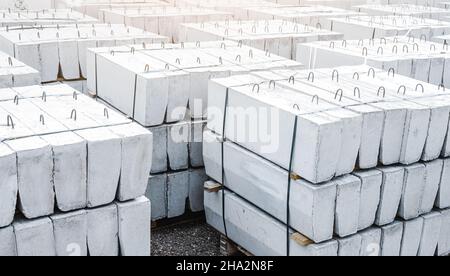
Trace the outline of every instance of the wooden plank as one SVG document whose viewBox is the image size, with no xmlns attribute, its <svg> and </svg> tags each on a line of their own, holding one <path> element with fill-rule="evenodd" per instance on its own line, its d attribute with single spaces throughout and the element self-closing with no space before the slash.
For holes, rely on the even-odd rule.
<svg viewBox="0 0 450 276">
<path fill-rule="evenodd" d="M 295 241 L 298 244 L 302 246 L 307 246 L 313 244 L 314 244 L 314 242 L 308 238 L 303 235 L 299 233 L 293 233 L 295 234 L 291 235 L 291 239 Z"/>
<path fill-rule="evenodd" d="M 206 182 L 204 186 L 204 190 L 209 193 L 216 193 L 223 189 L 223 185 L 220 184 L 215 182 L 209 181 L 207 182 Z"/>
</svg>

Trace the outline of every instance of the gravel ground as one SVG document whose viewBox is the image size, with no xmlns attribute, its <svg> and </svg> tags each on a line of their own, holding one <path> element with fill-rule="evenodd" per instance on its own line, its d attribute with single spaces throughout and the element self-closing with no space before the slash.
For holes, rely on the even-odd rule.
<svg viewBox="0 0 450 276">
<path fill-rule="evenodd" d="M 195 222 L 187 224 L 153 230 L 152 233 L 152 256 L 220 256 L 220 235 L 213 229 L 204 222 Z"/>
</svg>

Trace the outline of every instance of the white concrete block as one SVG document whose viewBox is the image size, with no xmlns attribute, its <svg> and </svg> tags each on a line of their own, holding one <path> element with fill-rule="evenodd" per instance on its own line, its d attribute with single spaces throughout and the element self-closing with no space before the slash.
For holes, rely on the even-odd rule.
<svg viewBox="0 0 450 276">
<path fill-rule="evenodd" d="M 381 252 L 381 233 L 382 233 L 381 229 L 377 228 L 370 228 L 368 229 L 363 231 L 359 233 L 361 235 L 362 239 L 361 247 L 360 256 L 364 256 L 375 257 L 380 256 Z"/>
<path fill-rule="evenodd" d="M 144 195 L 147 187 L 147 183 L 152 165 L 153 139 L 152 133 L 135 123 L 112 127 L 109 129 L 122 138 L 120 181 L 117 194 L 117 199 L 120 201 L 130 200 Z"/>
<path fill-rule="evenodd" d="M 19 256 L 56 256 L 56 250 L 55 241 L 52 222 L 49 218 L 40 218 L 42 219 L 30 220 L 20 220 L 16 221 L 13 225 L 16 238 L 17 252 Z"/>
<path fill-rule="evenodd" d="M 357 234 L 352 236 L 345 238 L 338 239 L 339 247 L 338 256 L 343 257 L 356 257 L 360 256 L 361 246 L 362 242 L 362 238 L 361 235 Z"/>
<path fill-rule="evenodd" d="M 417 256 L 420 245 L 424 222 L 424 218 L 420 217 L 413 220 L 407 221 L 404 222 L 404 230 L 403 234 L 401 252 L 401 256 Z"/>
<path fill-rule="evenodd" d="M 87 211 L 82 210 L 64 214 L 58 214 L 51 216 L 54 232 L 57 256 L 87 256 L 88 253 L 87 246 L 88 222 Z"/>
<path fill-rule="evenodd" d="M 178 124 L 168 126 L 167 129 L 168 134 L 167 149 L 168 160 L 169 166 L 171 170 L 181 170 L 189 168 L 189 151 L 188 147 L 189 139 L 190 124 L 186 122 L 183 122 Z"/>
<path fill-rule="evenodd" d="M 204 210 L 204 190 L 203 192 L 204 183 L 208 180 L 208 176 L 206 174 L 204 169 L 194 169 L 189 171 L 189 207 L 192 212 L 200 212 Z"/>
<path fill-rule="evenodd" d="M 382 232 L 381 245 L 381 255 L 385 257 L 393 257 L 400 256 L 401 246 L 402 246 L 403 230 L 403 222 L 395 222 L 388 225 L 381 227 Z"/>
<path fill-rule="evenodd" d="M 383 173 L 383 181 L 381 187 L 381 195 L 380 204 L 377 213 L 375 224 L 379 226 L 386 225 L 392 223 L 395 219 L 397 215 L 402 194 L 403 189 L 404 177 L 404 167 L 386 167 L 378 169 Z"/>
<path fill-rule="evenodd" d="M 439 185 L 439 189 L 436 200 L 436 207 L 443 209 L 450 207 L 450 159 L 444 159 L 444 163 L 442 173 L 441 180 Z"/>
<path fill-rule="evenodd" d="M 16 155 L 9 147 L 2 143 L 0 143 L 0 166 L 1 170 L 0 185 L 0 228 L 10 225 L 13 221 L 16 209 L 16 205 L 18 189 L 17 178 Z"/>
<path fill-rule="evenodd" d="M 17 256 L 16 240 L 13 227 L 9 226 L 4 228 L 0 228 L 0 256 L 4 257 L 13 256 Z"/>
<path fill-rule="evenodd" d="M 363 230 L 371 226 L 375 223 L 377 211 L 379 206 L 382 181 L 382 175 L 380 171 L 372 170 L 373 171 L 358 172 L 353 174 L 360 178 L 362 184 L 361 188 L 361 192 L 359 218 L 359 223 L 358 230 Z"/>
<path fill-rule="evenodd" d="M 441 230 L 442 221 L 442 217 L 441 213 L 437 212 L 432 212 L 428 214 L 421 217 L 425 220 L 424 221 L 422 235 L 419 249 L 418 256 L 434 256 L 436 252 L 440 236 Z"/>
<path fill-rule="evenodd" d="M 433 207 L 434 207 L 442 178 L 443 169 L 444 161 L 439 159 L 428 163 L 424 163 L 426 172 L 425 179 L 425 187 L 422 198 L 421 203 L 420 214 L 426 214 L 432 211 Z"/>
<path fill-rule="evenodd" d="M 155 175 L 151 175 L 148 181 L 148 186 L 146 194 L 146 197 L 150 199 L 152 207 L 152 211 L 151 216 L 152 221 L 156 221 L 167 217 L 167 210 L 168 206 L 167 199 L 167 174 L 163 174 Z"/>
<path fill-rule="evenodd" d="M 155 174 L 168 171 L 168 162 L 167 147 L 168 135 L 166 126 L 160 126 L 158 127 L 153 127 L 148 129 L 153 133 L 153 146 L 152 163 L 151 174 Z"/>
<path fill-rule="evenodd" d="M 114 204 L 107 206 L 88 210 L 88 233 L 87 240 L 89 256 L 118 256 L 119 252 L 119 240 L 118 238 L 119 232 L 118 215 L 117 206 Z"/>
<path fill-rule="evenodd" d="M 58 209 L 65 212 L 87 207 L 87 144 L 81 137 L 71 132 L 66 132 L 50 135 L 42 136 L 42 139 L 49 143 L 52 148 L 53 167 L 53 181 Z"/>
<path fill-rule="evenodd" d="M 119 231 L 119 237 L 120 251 L 122 256 L 150 256 L 151 228 L 150 222 L 151 210 L 150 201 L 144 197 L 139 198 L 128 202 L 121 203 L 117 203 Z"/>
<path fill-rule="evenodd" d="M 450 209 L 446 209 L 441 211 L 440 212 L 442 216 L 442 222 L 439 241 L 438 244 L 437 255 L 442 256 L 450 254 Z"/>
<path fill-rule="evenodd" d="M 186 205 L 189 194 L 189 171 L 183 171 L 181 172 L 177 172 L 168 174 L 167 186 L 168 206 L 168 218 L 172 218 L 180 216 L 184 214 L 186 210 Z"/>
<path fill-rule="evenodd" d="M 5 143 L 17 153 L 18 183 L 20 204 L 19 208 L 26 218 L 31 219 L 52 214 L 54 211 L 55 194 L 53 188 L 53 159 L 50 145 L 38 137 L 33 137 L 9 141 Z"/>
<path fill-rule="evenodd" d="M 206 122 L 202 121 L 196 121 L 191 124 L 191 129 L 189 147 L 190 163 L 191 167 L 197 168 L 198 167 L 203 167 L 204 165 L 203 154 L 203 131 L 206 125 Z"/>
<path fill-rule="evenodd" d="M 420 210 L 423 192 L 425 188 L 425 166 L 422 164 L 410 165 L 412 166 L 405 167 L 405 171 L 404 184 L 398 215 L 402 218 L 406 220 L 410 220 L 416 218 L 420 215 Z"/>
<path fill-rule="evenodd" d="M 357 177 L 351 175 L 336 179 L 334 182 L 336 183 L 337 189 L 336 209 L 334 230 L 337 235 L 341 237 L 345 237 L 349 236 L 358 232 L 359 222 L 359 218 L 361 190 L 361 180 Z"/>
<path fill-rule="evenodd" d="M 119 184 L 120 174 L 122 162 L 122 142 L 121 138 L 106 128 L 99 128 L 95 129 L 89 129 L 75 132 L 75 133 L 87 141 L 88 163 L 88 176 L 87 193 L 88 207 L 96 207 L 110 203 L 115 199 Z"/>
</svg>

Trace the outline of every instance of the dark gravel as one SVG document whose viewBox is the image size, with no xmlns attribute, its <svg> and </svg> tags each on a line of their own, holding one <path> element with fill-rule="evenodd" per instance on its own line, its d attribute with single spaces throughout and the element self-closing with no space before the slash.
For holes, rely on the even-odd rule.
<svg viewBox="0 0 450 276">
<path fill-rule="evenodd" d="M 213 229 L 204 222 L 193 222 L 187 224 L 161 228 L 161 229 L 152 230 L 152 256 L 220 256 L 220 235 Z"/>
</svg>

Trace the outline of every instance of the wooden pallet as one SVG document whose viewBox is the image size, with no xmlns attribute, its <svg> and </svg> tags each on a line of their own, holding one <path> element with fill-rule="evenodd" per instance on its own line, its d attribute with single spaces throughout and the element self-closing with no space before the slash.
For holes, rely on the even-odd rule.
<svg viewBox="0 0 450 276">
<path fill-rule="evenodd" d="M 220 241 L 220 252 L 222 256 L 245 256 L 249 257 L 253 256 L 253 255 L 242 247 L 238 245 L 234 242 L 225 236 L 221 234 Z"/>
<path fill-rule="evenodd" d="M 191 212 L 186 212 L 185 214 L 179 217 L 167 219 L 164 219 L 152 222 L 151 225 L 152 230 L 157 230 L 165 228 L 173 227 L 187 224 L 192 223 L 203 223 L 206 221 L 204 212 L 199 212 L 195 213 Z"/>
</svg>

